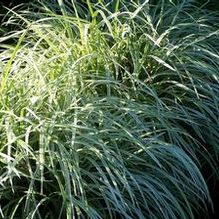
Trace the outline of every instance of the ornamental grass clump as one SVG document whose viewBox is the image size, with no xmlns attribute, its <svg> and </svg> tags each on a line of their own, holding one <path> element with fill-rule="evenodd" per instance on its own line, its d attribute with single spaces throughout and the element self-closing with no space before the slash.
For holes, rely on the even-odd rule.
<svg viewBox="0 0 219 219">
<path fill-rule="evenodd" d="M 10 11 L 7 24 L 13 26 L 15 30 L 0 37 L 0 63 L 1 67 L 0 90 L 0 213 L 2 218 L 93 218 L 116 218 L 183 219 L 194 218 L 201 213 L 206 213 L 211 203 L 206 182 L 201 173 L 202 167 L 207 165 L 212 172 L 213 177 L 217 177 L 217 163 L 219 139 L 219 83 L 218 26 L 212 25 L 218 17 L 185 1 L 175 4 L 164 1 L 157 5 L 145 1 L 141 3 L 121 1 L 90 3 L 84 4 L 77 2 L 66 3 L 60 0 L 58 4 L 44 2 L 19 11 Z"/>
</svg>

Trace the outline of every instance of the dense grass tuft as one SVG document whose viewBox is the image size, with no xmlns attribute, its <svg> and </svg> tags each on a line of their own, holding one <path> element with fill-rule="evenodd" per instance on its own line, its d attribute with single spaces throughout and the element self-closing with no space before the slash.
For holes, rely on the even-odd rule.
<svg viewBox="0 0 219 219">
<path fill-rule="evenodd" d="M 93 218 L 112 218 L 188 219 L 207 211 L 211 201 L 206 183 L 201 173 L 204 166 L 210 168 L 213 177 L 218 177 L 219 127 L 219 48 L 217 16 L 186 1 L 176 3 L 161 0 L 159 4 L 136 1 L 114 1 L 108 4 L 103 1 L 82 3 L 78 1 L 66 4 L 61 0 L 57 4 L 45 3 L 29 6 L 28 10 L 11 11 L 6 25 L 13 25 L 14 31 L 4 34 L 0 39 L 0 196 L 0 218 Z"/>
</svg>

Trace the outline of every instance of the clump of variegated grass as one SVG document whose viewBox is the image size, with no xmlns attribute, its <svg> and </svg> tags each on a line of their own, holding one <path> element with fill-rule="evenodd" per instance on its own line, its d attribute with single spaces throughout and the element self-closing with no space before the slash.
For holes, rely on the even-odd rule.
<svg viewBox="0 0 219 219">
<path fill-rule="evenodd" d="M 1 200 L 0 213 L 3 218 L 165 218 L 193 218 L 202 211 L 206 211 L 210 199 L 205 182 L 200 172 L 201 166 L 207 163 L 214 169 L 218 154 L 219 132 L 218 120 L 219 111 L 218 106 L 219 100 L 217 94 L 219 90 L 218 75 L 218 29 L 212 25 L 213 15 L 207 14 L 185 3 L 175 5 L 167 4 L 151 5 L 147 3 L 140 4 L 115 1 L 115 5 L 97 4 L 90 4 L 86 7 L 78 3 L 67 7 L 58 0 L 60 9 L 56 5 L 44 4 L 39 13 L 26 11 L 14 14 L 9 21 L 19 20 L 19 30 L 1 37 L 0 43 L 12 38 L 18 42 L 15 46 L 1 45 L 3 49 L 0 55 L 2 68 L 0 94 L 0 160 L 0 194 Z"/>
</svg>

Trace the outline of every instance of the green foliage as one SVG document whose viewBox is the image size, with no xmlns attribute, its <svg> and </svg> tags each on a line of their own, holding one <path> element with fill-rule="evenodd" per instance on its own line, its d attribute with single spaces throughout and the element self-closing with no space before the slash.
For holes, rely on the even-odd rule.
<svg viewBox="0 0 219 219">
<path fill-rule="evenodd" d="M 6 34 L 0 38 L 1 51 L 0 56 L 0 107 L 0 215 L 4 218 L 93 218 L 113 218 L 187 219 L 206 211 L 211 202 L 206 184 L 200 171 L 203 165 L 210 166 L 213 176 L 217 176 L 216 164 L 218 155 L 219 135 L 219 53 L 217 17 L 203 9 L 197 8 L 187 1 L 176 4 L 161 1 L 158 5 L 137 1 L 113 1 L 111 5 L 98 0 L 96 4 L 87 0 L 87 5 L 73 1 L 67 4 L 59 0 L 58 5 L 44 2 L 39 6 L 11 14 L 8 23 L 13 25 L 17 30 Z M 10 39 L 17 42 L 15 46 L 6 44 Z"/>
</svg>

